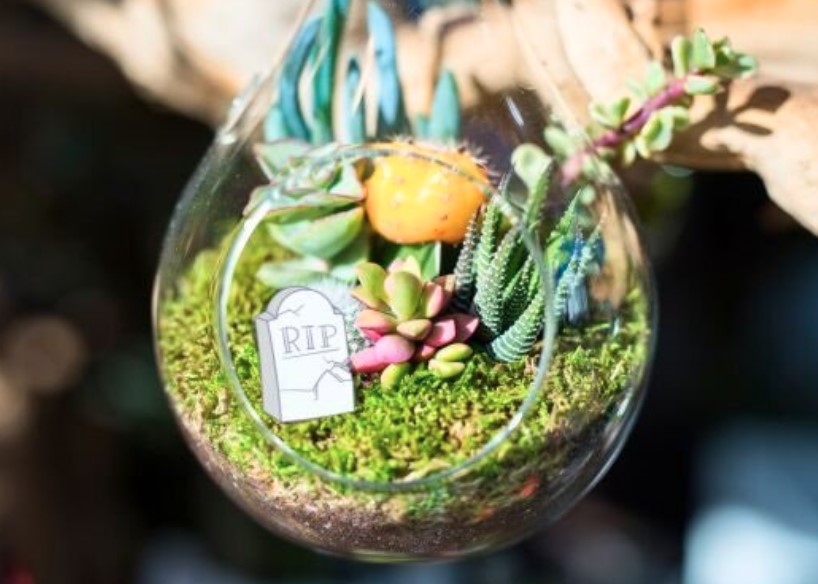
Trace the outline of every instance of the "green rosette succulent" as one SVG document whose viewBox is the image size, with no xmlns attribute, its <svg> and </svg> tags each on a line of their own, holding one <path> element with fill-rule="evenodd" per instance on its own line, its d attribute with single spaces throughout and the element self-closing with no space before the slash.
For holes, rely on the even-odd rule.
<svg viewBox="0 0 818 584">
<path fill-rule="evenodd" d="M 363 206 L 364 190 L 356 166 L 352 163 L 324 166 L 318 171 L 313 170 L 309 160 L 331 154 L 334 144 L 317 149 L 291 139 L 257 145 L 256 153 L 260 166 L 271 182 L 254 190 L 245 213 L 251 213 L 263 200 L 269 206 L 264 225 L 276 242 L 297 256 L 292 259 L 264 264 L 258 272 L 259 279 L 274 288 L 309 284 L 327 278 L 351 283 L 355 278 L 355 266 L 369 257 L 370 239 Z"/>
</svg>

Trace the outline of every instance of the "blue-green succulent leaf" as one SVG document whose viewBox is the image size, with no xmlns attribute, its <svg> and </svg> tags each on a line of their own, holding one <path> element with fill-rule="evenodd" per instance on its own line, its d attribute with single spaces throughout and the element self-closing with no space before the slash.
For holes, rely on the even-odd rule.
<svg viewBox="0 0 818 584">
<path fill-rule="evenodd" d="M 570 302 L 578 300 L 575 296 L 580 292 L 580 288 L 585 289 L 587 277 L 599 269 L 599 254 L 602 243 L 601 236 L 601 231 L 598 226 L 587 239 L 577 234 L 572 245 L 571 254 L 568 264 L 558 268 L 559 277 L 555 291 L 555 314 L 558 319 L 563 317 L 570 308 L 576 309 L 578 305 L 571 306 Z M 572 316 L 572 321 L 578 317 L 575 310 Z"/>
<path fill-rule="evenodd" d="M 348 7 L 348 2 L 341 0 L 327 0 L 319 34 L 319 41 L 315 46 L 313 51 L 317 61 L 317 68 L 313 83 L 313 125 L 312 142 L 318 144 L 333 140 L 333 100 L 336 64 L 339 46 Z"/>
<path fill-rule="evenodd" d="M 356 267 L 369 258 L 371 247 L 371 239 L 370 234 L 367 229 L 361 229 L 353 241 L 332 258 L 330 262 L 330 274 L 336 279 L 352 284 L 356 279 Z"/>
<path fill-rule="evenodd" d="M 348 63 L 344 91 L 344 107 L 347 138 L 348 142 L 353 143 L 361 143 L 366 141 L 366 120 L 365 101 L 362 96 L 358 99 L 359 86 L 361 82 L 361 71 L 358 61 L 353 56 Z"/>
<path fill-rule="evenodd" d="M 393 25 L 388 15 L 377 2 L 368 2 L 368 24 L 375 51 L 375 61 L 378 74 L 378 121 L 377 136 L 385 137 L 406 132 L 406 125 L 402 92 L 398 73 L 396 52 L 397 48 Z"/>
<path fill-rule="evenodd" d="M 461 129 L 461 117 L 460 102 L 456 79 L 451 71 L 443 70 L 440 75 L 436 86 L 427 133 L 428 138 L 444 141 L 455 141 L 459 137 Z"/>
<path fill-rule="evenodd" d="M 429 125 L 430 121 L 429 117 L 423 114 L 417 114 L 414 119 L 412 126 L 412 132 L 414 136 L 420 139 L 427 139 L 429 136 Z"/>
<path fill-rule="evenodd" d="M 268 112 L 264 120 L 263 129 L 263 133 L 265 141 L 272 142 L 288 137 L 288 132 L 282 111 L 277 105 L 273 105 Z"/>
<path fill-rule="evenodd" d="M 317 39 L 322 20 L 315 18 L 306 23 L 299 32 L 293 44 L 283 68 L 279 86 L 279 104 L 288 135 L 308 142 L 311 137 L 311 132 L 304 118 L 299 97 L 299 84 L 304 67 Z"/>
</svg>

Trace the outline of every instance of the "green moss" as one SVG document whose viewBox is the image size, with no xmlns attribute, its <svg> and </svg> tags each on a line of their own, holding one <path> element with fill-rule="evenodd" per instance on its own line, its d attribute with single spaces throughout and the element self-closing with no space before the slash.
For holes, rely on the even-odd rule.
<svg viewBox="0 0 818 584">
<path fill-rule="evenodd" d="M 443 381 L 422 367 L 403 379 L 398 387 L 387 390 L 375 382 L 359 383 L 356 413 L 291 424 L 279 424 L 264 414 L 265 421 L 277 434 L 304 457 L 328 469 L 356 479 L 385 482 L 422 477 L 468 459 L 510 421 L 526 395 L 536 373 L 536 356 L 513 363 L 497 363 L 480 351 L 470 360 L 465 372 L 455 380 Z M 570 453 L 565 443 L 611 415 L 624 392 L 641 376 L 645 357 L 646 323 L 643 297 L 637 288 L 620 311 L 619 331 L 613 337 L 608 323 L 560 331 L 543 395 L 520 429 L 476 470 L 483 480 L 475 488 L 481 498 L 490 500 L 497 488 L 507 497 L 509 483 L 518 488 L 531 476 L 531 465 L 558 467 Z M 283 481 L 303 481 L 307 475 L 293 461 L 266 443 L 230 394 L 212 343 L 212 278 L 219 262 L 216 251 L 203 252 L 179 283 L 177 295 L 165 299 L 160 308 L 160 341 L 163 365 L 169 389 L 186 419 L 239 469 Z M 237 268 L 229 310 L 231 349 L 244 389 L 262 415 L 257 351 L 255 347 L 253 321 L 273 295 L 270 289 L 258 282 L 254 275 L 262 263 L 285 256 L 261 229 L 249 244 Z M 404 512 L 414 515 L 430 514 L 446 501 L 452 506 L 452 492 L 443 488 L 409 502 Z"/>
</svg>

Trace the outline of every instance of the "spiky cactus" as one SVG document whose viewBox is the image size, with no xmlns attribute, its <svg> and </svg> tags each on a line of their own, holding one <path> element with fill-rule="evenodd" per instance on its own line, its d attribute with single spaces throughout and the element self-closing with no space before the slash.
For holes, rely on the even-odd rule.
<svg viewBox="0 0 818 584">
<path fill-rule="evenodd" d="M 516 151 L 514 158 L 515 170 L 528 188 L 528 198 L 520 220 L 511 225 L 504 225 L 502 207 L 507 202 L 499 198 L 493 199 L 473 218 L 460 254 L 455 272 L 455 300 L 460 310 L 468 310 L 480 318 L 482 332 L 494 357 L 502 361 L 515 361 L 529 354 L 542 332 L 546 306 L 545 288 L 535 260 L 528 252 L 524 239 L 526 233 L 532 235 L 539 227 L 551 177 L 550 159 L 536 146 L 526 144 Z M 598 228 L 586 239 L 578 228 L 577 205 L 575 198 L 546 240 L 546 256 L 549 265 L 555 268 L 555 316 L 560 319 L 567 315 L 570 322 L 578 320 L 587 310 L 587 297 L 583 279 L 599 265 L 602 246 Z"/>
<path fill-rule="evenodd" d="M 357 271 L 360 284 L 351 294 L 366 306 L 356 318 L 356 325 L 360 332 L 374 344 L 352 355 L 351 359 L 352 369 L 359 373 L 381 373 L 381 381 L 387 387 L 396 385 L 411 368 L 411 363 L 429 362 L 429 369 L 444 378 L 456 377 L 465 369 L 464 361 L 472 355 L 472 349 L 464 343 L 473 335 L 479 325 L 477 316 L 461 313 L 445 313 L 454 291 L 454 275 L 439 276 L 428 282 L 423 281 L 419 264 L 414 258 L 393 262 L 388 271 L 376 264 L 367 262 L 359 265 Z"/>
</svg>

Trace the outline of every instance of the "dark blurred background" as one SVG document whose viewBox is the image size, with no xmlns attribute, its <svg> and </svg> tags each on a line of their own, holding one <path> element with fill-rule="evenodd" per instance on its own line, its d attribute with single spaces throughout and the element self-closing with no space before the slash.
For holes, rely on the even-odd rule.
<svg viewBox="0 0 818 584">
<path fill-rule="evenodd" d="M 645 219 L 661 297 L 658 351 L 644 411 L 626 448 L 603 482 L 561 522 L 511 549 L 458 564 L 394 568 L 354 564 L 317 555 L 276 538 L 255 525 L 212 484 L 183 444 L 158 381 L 153 358 L 150 323 L 150 290 L 163 233 L 179 192 L 211 140 L 211 130 L 141 100 L 109 61 L 89 50 L 36 10 L 14 2 L 0 4 L 0 433 L 0 557 L 3 583 L 258 584 L 262 583 L 527 584 L 566 583 L 809 584 L 818 578 L 818 242 L 769 204 L 760 180 L 746 174 L 694 174 L 678 168 L 639 167 L 625 177 Z"/>
</svg>

